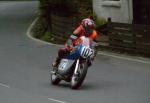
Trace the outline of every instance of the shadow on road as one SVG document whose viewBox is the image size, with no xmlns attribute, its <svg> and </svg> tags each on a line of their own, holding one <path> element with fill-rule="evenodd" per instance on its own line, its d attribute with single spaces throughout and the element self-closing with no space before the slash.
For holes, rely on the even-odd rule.
<svg viewBox="0 0 150 103">
<path fill-rule="evenodd" d="M 77 90 L 84 90 L 82 91 L 87 90 L 97 90 L 101 87 L 99 85 L 91 84 L 84 84 Z M 60 83 L 57 87 L 64 89 L 70 89 L 70 83 Z"/>
<path fill-rule="evenodd" d="M 124 82 L 118 83 L 111 81 L 107 81 L 101 80 L 98 82 L 94 82 L 96 81 L 90 82 L 86 83 L 88 82 L 86 82 L 82 84 L 82 86 L 77 90 L 86 91 L 93 91 L 106 90 L 110 90 L 116 88 L 120 88 L 125 86 L 126 85 L 122 83 Z M 62 82 L 58 85 L 53 87 L 56 87 L 60 89 L 70 89 L 70 83 Z M 50 84 L 51 86 L 53 85 L 51 84 Z"/>
</svg>

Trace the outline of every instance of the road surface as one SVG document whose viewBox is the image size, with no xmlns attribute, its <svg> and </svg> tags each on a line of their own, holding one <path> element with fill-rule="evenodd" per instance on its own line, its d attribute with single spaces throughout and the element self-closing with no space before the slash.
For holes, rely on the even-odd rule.
<svg viewBox="0 0 150 103">
<path fill-rule="evenodd" d="M 98 55 L 93 66 L 89 70 L 86 78 L 80 90 L 70 90 L 69 83 L 61 82 L 59 86 L 54 86 L 50 84 L 49 66 L 56 54 L 59 47 L 51 45 L 49 45 L 34 41 L 27 37 L 26 33 L 28 28 L 36 16 L 36 12 L 38 8 L 38 2 L 35 1 L 31 2 L 0 2 L 0 103 L 150 103 L 150 62 L 145 62 L 135 61 L 131 59 L 118 58 L 108 55 Z"/>
</svg>

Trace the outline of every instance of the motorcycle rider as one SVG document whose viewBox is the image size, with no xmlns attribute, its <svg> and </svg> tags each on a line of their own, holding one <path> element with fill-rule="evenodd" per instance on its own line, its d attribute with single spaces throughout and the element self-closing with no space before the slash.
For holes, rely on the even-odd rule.
<svg viewBox="0 0 150 103">
<path fill-rule="evenodd" d="M 95 29 L 94 28 L 95 25 L 93 19 L 92 21 L 92 17 L 92 16 L 85 19 L 83 19 L 81 23 L 77 28 L 78 29 L 75 29 L 72 35 L 70 35 L 69 39 L 68 39 L 63 48 L 59 49 L 58 53 L 58 57 L 57 55 L 56 59 L 52 64 L 53 67 L 56 68 L 57 68 L 57 67 L 59 64 L 61 60 L 64 56 L 68 54 L 72 51 L 74 46 L 78 45 L 78 41 L 81 36 L 85 36 L 90 38 L 91 41 L 95 40 L 96 42 L 97 37 L 97 33 Z M 92 59 L 93 61 L 94 59 L 96 55 L 96 53 Z M 91 64 L 90 62 L 89 67 Z"/>
</svg>

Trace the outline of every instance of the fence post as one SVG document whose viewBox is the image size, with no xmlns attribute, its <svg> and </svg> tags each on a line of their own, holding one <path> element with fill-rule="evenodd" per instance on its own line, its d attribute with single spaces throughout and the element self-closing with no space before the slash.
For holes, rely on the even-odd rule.
<svg viewBox="0 0 150 103">
<path fill-rule="evenodd" d="M 133 43 L 135 51 L 135 53 L 139 52 L 137 51 L 136 40 L 136 35 L 134 31 L 134 21 L 132 21 L 131 31 L 132 33 L 133 39 Z"/>
<path fill-rule="evenodd" d="M 112 23 L 110 16 L 107 20 L 107 24 L 108 32 L 109 33 L 109 32 L 111 28 L 111 21 Z M 109 35 L 109 34 L 108 34 L 108 35 Z"/>
<path fill-rule="evenodd" d="M 109 41 L 109 46 L 111 46 L 111 43 L 112 39 L 110 35 L 111 35 L 110 31 L 112 27 L 111 26 L 111 21 L 112 23 L 111 18 L 110 16 L 108 19 L 107 17 L 107 27 L 108 31 L 107 29 L 108 33 Z"/>
</svg>

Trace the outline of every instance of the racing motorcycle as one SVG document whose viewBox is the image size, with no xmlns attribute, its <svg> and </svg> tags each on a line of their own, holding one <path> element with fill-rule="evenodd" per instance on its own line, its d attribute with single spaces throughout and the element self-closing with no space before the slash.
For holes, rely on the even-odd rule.
<svg viewBox="0 0 150 103">
<path fill-rule="evenodd" d="M 57 69 L 53 68 L 51 71 L 51 82 L 53 85 L 57 85 L 59 84 L 61 80 L 63 80 L 67 82 L 70 82 L 71 84 L 71 88 L 74 89 L 78 89 L 82 84 L 86 76 L 88 69 L 89 66 L 88 66 L 91 61 L 91 59 L 94 55 L 94 49 L 89 45 L 91 45 L 90 43 L 90 39 L 84 36 L 81 37 L 82 42 L 83 43 L 81 43 L 75 47 L 74 46 L 74 50 L 68 55 L 67 55 L 63 58 L 61 60 L 59 64 Z"/>
</svg>

